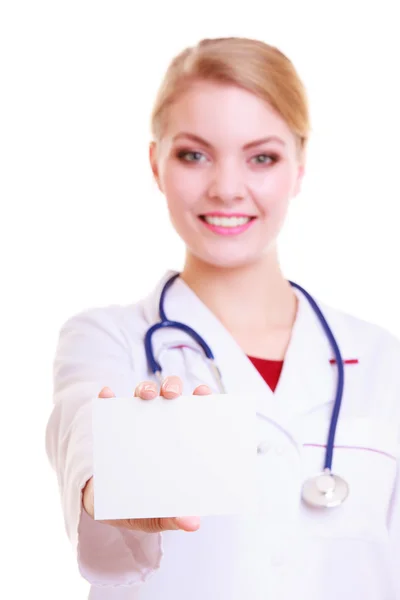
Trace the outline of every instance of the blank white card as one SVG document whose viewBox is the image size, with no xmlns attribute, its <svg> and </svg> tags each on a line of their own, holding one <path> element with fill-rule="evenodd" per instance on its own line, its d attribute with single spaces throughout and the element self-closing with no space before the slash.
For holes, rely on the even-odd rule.
<svg viewBox="0 0 400 600">
<path fill-rule="evenodd" d="M 254 507 L 256 454 L 255 439 L 255 402 L 251 398 L 227 394 L 203 396 L 182 396 L 171 401 L 160 397 L 146 402 L 138 398 L 97 398 L 93 400 L 94 484 L 95 519 L 108 519 L 246 514 Z"/>
</svg>

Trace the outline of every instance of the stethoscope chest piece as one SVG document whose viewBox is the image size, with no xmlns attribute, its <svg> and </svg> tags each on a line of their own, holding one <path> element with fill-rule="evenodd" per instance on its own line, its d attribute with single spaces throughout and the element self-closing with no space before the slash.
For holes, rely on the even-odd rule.
<svg viewBox="0 0 400 600">
<path fill-rule="evenodd" d="M 305 481 L 302 490 L 302 500 L 309 506 L 315 508 L 332 508 L 341 505 L 348 496 L 349 492 L 349 486 L 343 478 L 333 474 L 328 469 L 321 473 Z"/>
</svg>

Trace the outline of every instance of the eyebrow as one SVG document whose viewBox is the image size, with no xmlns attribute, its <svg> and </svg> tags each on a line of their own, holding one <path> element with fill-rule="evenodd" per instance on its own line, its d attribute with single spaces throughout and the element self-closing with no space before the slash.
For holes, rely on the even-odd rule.
<svg viewBox="0 0 400 600">
<path fill-rule="evenodd" d="M 280 137 L 276 136 L 268 136 L 248 143 L 243 146 L 243 149 L 246 150 L 260 145 L 266 143 L 273 141 L 277 142 L 284 146 L 287 144 Z M 179 139 L 184 138 L 189 139 L 193 141 L 201 144 L 208 148 L 212 148 L 212 144 L 211 144 L 204 139 L 196 135 L 186 132 L 181 132 L 173 137 L 173 142 Z"/>
</svg>

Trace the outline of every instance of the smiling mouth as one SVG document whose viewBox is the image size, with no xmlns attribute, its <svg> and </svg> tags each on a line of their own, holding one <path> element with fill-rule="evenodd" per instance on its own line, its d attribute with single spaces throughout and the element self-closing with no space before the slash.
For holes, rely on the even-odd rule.
<svg viewBox="0 0 400 600">
<path fill-rule="evenodd" d="M 200 215 L 199 218 L 204 222 L 213 227 L 226 228 L 240 228 L 246 225 L 256 218 L 252 216 L 237 215 L 227 216 L 205 215 Z"/>
<path fill-rule="evenodd" d="M 240 214 L 214 214 L 199 215 L 199 219 L 203 223 L 205 227 L 215 235 L 220 236 L 236 237 L 246 232 L 252 225 L 258 217 Z"/>
</svg>

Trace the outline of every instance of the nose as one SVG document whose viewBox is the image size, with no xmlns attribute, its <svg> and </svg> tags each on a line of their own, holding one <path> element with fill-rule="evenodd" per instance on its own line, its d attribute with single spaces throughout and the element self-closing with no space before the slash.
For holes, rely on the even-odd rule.
<svg viewBox="0 0 400 600">
<path fill-rule="evenodd" d="M 246 189 L 242 169 L 238 166 L 237 162 L 230 162 L 226 161 L 224 164 L 220 163 L 213 169 L 211 181 L 209 188 L 209 196 L 211 199 L 218 200 L 227 204 L 233 203 L 246 197 Z"/>
</svg>

